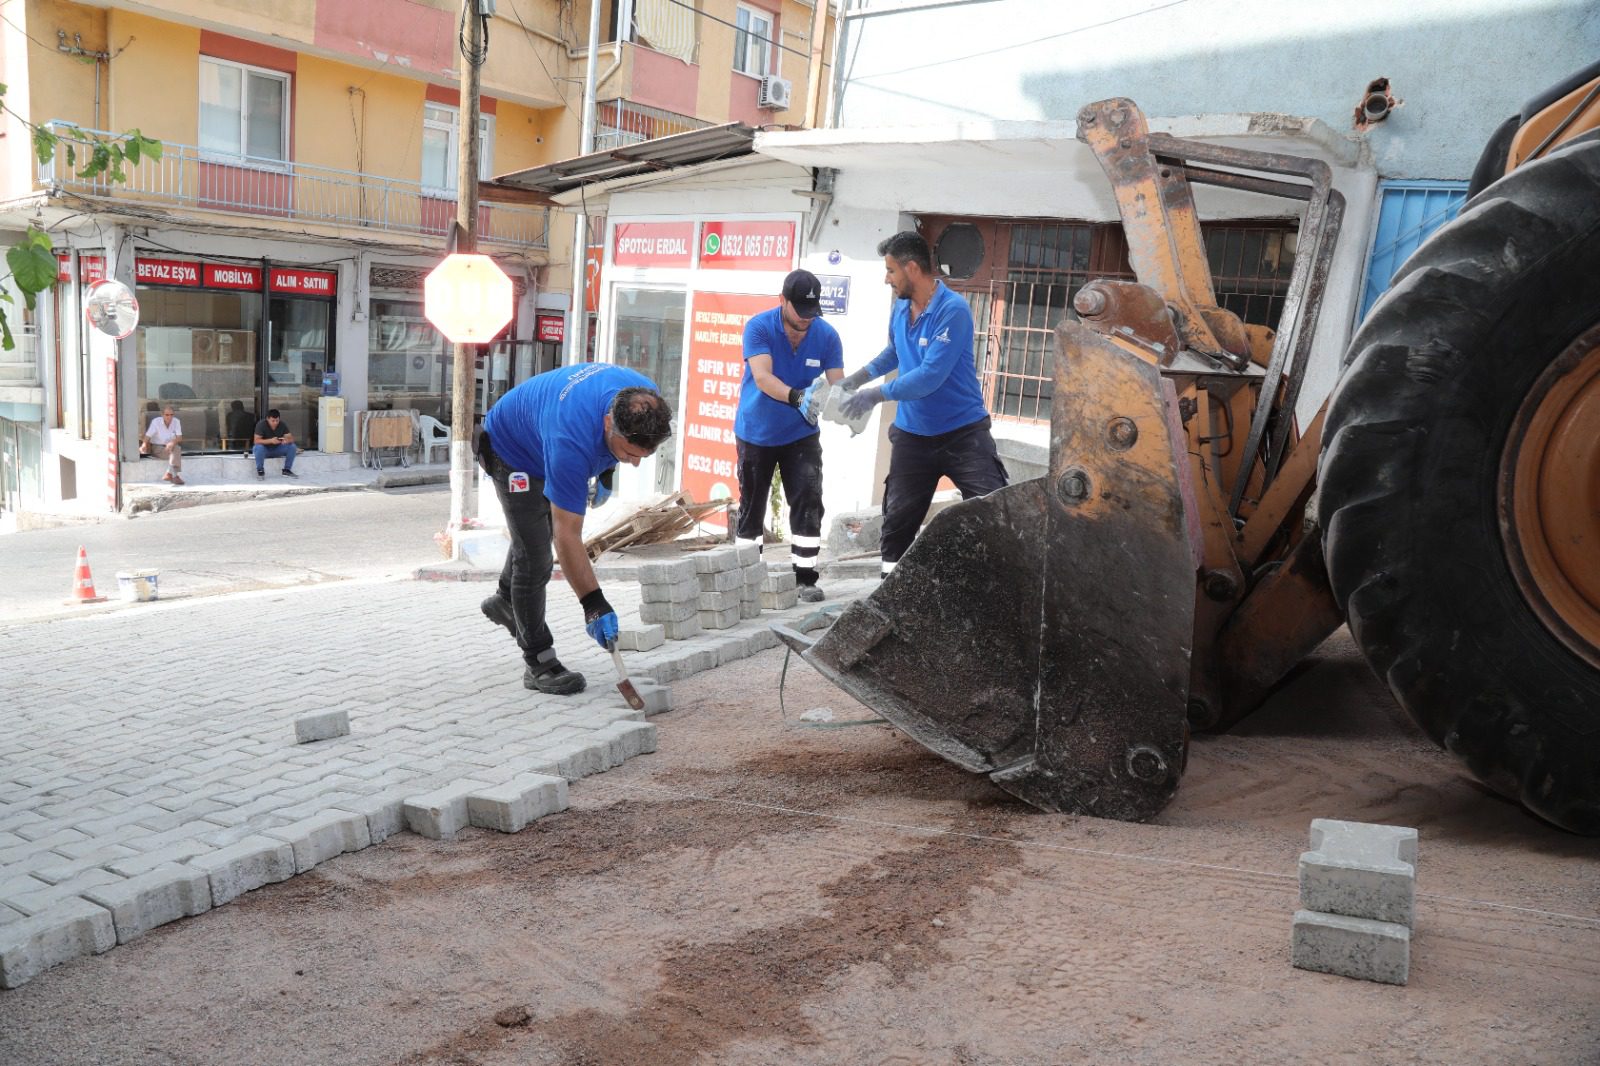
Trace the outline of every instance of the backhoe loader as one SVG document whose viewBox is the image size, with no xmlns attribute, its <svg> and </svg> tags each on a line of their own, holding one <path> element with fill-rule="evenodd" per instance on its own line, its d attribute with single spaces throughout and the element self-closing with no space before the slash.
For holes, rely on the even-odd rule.
<svg viewBox="0 0 1600 1066">
<path fill-rule="evenodd" d="M 1349 343 L 1335 392 L 1302 429 L 1294 418 L 1345 204 L 1323 162 L 1153 134 L 1133 101 L 1113 98 L 1084 107 L 1077 125 L 1114 189 L 1137 282 L 1098 279 L 1081 287 L 1056 330 L 1049 474 L 949 508 L 935 518 L 872 595 L 849 606 L 819 639 L 781 632 L 820 672 L 931 750 L 1042 809 L 1132 820 L 1154 817 L 1177 791 L 1192 730 L 1224 730 L 1249 713 L 1294 666 L 1342 624 L 1417 723 L 1483 781 L 1554 824 L 1579 833 L 1600 834 L 1600 64 L 1533 100 L 1490 141 L 1466 205 L 1406 262 Z M 1194 203 L 1196 183 L 1303 201 L 1296 260 L 1277 331 L 1246 325 L 1217 303 Z"/>
</svg>

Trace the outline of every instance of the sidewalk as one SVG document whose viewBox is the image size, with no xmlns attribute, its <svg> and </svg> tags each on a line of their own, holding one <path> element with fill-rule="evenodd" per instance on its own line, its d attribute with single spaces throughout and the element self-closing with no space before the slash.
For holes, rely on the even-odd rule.
<svg viewBox="0 0 1600 1066">
<path fill-rule="evenodd" d="M 415 464 L 405 468 L 393 464 L 382 470 L 358 466 L 329 470 L 318 469 L 314 459 L 317 453 L 308 453 L 296 465 L 298 478 L 286 478 L 278 471 L 282 463 L 274 461 L 263 480 L 209 480 L 200 461 L 211 457 L 197 457 L 186 460 L 183 486 L 176 486 L 161 480 L 166 464 L 150 460 L 124 464 L 125 470 L 134 469 L 142 480 L 124 480 L 122 515 L 127 516 L 181 508 L 258 499 L 273 499 L 323 492 L 358 491 L 430 484 L 448 484 L 449 463 Z"/>
<path fill-rule="evenodd" d="M 0 987 L 16 987 L 51 966 L 110 947 L 406 829 L 445 836 L 466 823 L 508 829 L 565 805 L 565 784 L 655 749 L 655 729 L 617 695 L 610 660 L 584 633 L 579 609 L 555 588 L 551 621 L 562 660 L 590 680 L 583 695 L 551 698 L 522 688 L 520 655 L 506 634 L 479 613 L 483 585 L 401 582 L 252 593 L 214 600 L 143 604 L 137 610 L 0 629 L 0 664 L 9 679 L 7 707 L 0 711 Z M 627 658 L 634 677 L 673 681 L 776 645 L 770 623 L 798 624 L 824 604 L 805 604 Z M 297 745 L 295 719 L 331 711 L 348 713 L 349 735 Z M 638 625 L 639 587 L 617 579 L 606 590 L 627 627 Z M 876 582 L 833 580 L 833 602 L 869 592 Z"/>
</svg>

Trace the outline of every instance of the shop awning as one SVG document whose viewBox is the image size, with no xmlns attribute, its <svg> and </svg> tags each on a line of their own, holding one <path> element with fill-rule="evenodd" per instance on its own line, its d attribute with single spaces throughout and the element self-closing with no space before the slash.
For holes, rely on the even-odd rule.
<svg viewBox="0 0 1600 1066">
<path fill-rule="evenodd" d="M 542 194 L 548 196 L 618 178 L 654 173 L 751 154 L 756 130 L 742 123 L 729 123 L 667 136 L 573 158 L 499 176 L 489 185 Z"/>
</svg>

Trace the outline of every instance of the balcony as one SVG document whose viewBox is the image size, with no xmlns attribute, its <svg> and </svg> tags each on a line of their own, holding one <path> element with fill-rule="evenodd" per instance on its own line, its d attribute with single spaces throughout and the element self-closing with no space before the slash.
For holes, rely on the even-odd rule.
<svg viewBox="0 0 1600 1066">
<path fill-rule="evenodd" d="M 406 237 L 443 238 L 455 216 L 456 201 L 413 182 L 295 162 L 223 159 L 194 146 L 164 142 L 162 158 L 125 166 L 126 182 L 114 184 L 104 174 L 85 179 L 66 164 L 66 142 L 58 142 L 52 159 L 39 165 L 38 181 L 54 193 L 67 191 L 112 202 L 220 212 L 295 223 L 314 223 Z M 478 240 L 481 245 L 544 249 L 548 248 L 548 209 L 495 204 L 480 207 Z M 45 124 L 54 134 L 116 137 L 58 121 Z M 80 169 L 85 152 L 77 152 Z"/>
<path fill-rule="evenodd" d="M 596 106 L 596 130 L 594 151 L 602 152 L 670 135 L 708 127 L 711 123 L 692 117 L 620 99 L 599 101 Z"/>
</svg>

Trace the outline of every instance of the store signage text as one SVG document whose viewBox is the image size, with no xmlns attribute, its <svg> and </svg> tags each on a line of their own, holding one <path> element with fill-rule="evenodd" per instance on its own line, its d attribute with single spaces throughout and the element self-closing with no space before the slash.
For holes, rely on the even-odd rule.
<svg viewBox="0 0 1600 1066">
<path fill-rule="evenodd" d="M 792 268 L 795 249 L 795 224 L 791 222 L 743 221 L 709 221 L 703 224 L 700 242 L 700 265 L 702 269 L 733 269 L 786 271 Z"/>
<path fill-rule="evenodd" d="M 194 262 L 139 257 L 136 261 L 136 281 L 141 284 L 154 284 L 192 286 L 200 286 L 200 265 Z"/>
<path fill-rule="evenodd" d="M 821 312 L 825 315 L 842 315 L 848 312 L 850 286 L 850 277 L 817 275 L 820 288 L 820 302 Z"/>
<path fill-rule="evenodd" d="M 750 317 L 770 308 L 772 297 L 695 292 L 692 299 L 690 332 L 682 407 L 683 440 L 680 461 L 680 486 L 700 502 L 738 496 L 737 457 L 734 429 L 743 372 L 743 327 Z M 721 525 L 721 518 L 710 524 Z"/>
<path fill-rule="evenodd" d="M 686 267 L 690 265 L 694 228 L 693 222 L 657 223 L 616 223 L 613 253 L 613 265 L 621 267 L 662 266 Z"/>
<path fill-rule="evenodd" d="M 202 262 L 143 257 L 136 259 L 136 280 L 140 285 L 163 285 L 257 291 L 261 289 L 261 266 L 249 264 Z M 336 272 L 293 268 L 271 268 L 269 275 L 270 289 L 275 292 L 330 297 L 336 293 Z M 102 257 L 82 257 L 86 284 L 89 279 L 89 259 L 98 259 L 101 275 L 104 269 Z"/>
<path fill-rule="evenodd" d="M 106 279 L 104 255 L 79 255 L 79 264 L 83 283 L 86 287 Z M 71 268 L 71 254 L 57 252 L 58 268 L 57 281 L 64 284 L 72 281 Z"/>
<path fill-rule="evenodd" d="M 203 282 L 206 287 L 251 290 L 259 290 L 261 286 L 261 277 L 259 268 L 251 266 L 227 264 L 205 263 L 203 273 Z"/>
<path fill-rule="evenodd" d="M 336 288 L 336 276 L 335 272 L 284 268 L 272 268 L 270 276 L 271 287 L 273 291 L 322 296 L 333 296 Z"/>
<path fill-rule="evenodd" d="M 564 318 L 558 315 L 538 315 L 536 319 L 536 336 L 538 341 L 553 343 L 562 343 L 564 339 Z"/>
</svg>

